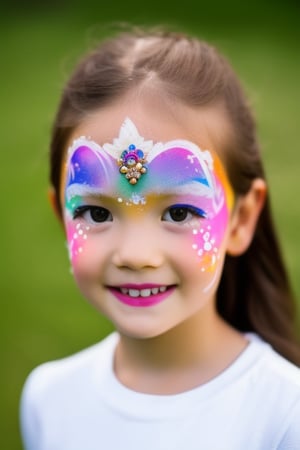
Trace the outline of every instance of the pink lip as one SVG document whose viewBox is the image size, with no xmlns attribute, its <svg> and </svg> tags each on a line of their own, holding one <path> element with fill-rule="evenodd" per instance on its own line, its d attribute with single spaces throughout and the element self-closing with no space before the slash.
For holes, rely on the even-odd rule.
<svg viewBox="0 0 300 450">
<path fill-rule="evenodd" d="M 175 290 L 175 286 L 170 286 L 165 292 L 161 292 L 157 294 L 146 297 L 132 297 L 126 294 L 124 294 L 117 288 L 112 287 L 108 287 L 108 289 L 120 302 L 129 306 L 136 307 L 146 307 L 153 306 L 161 302 L 167 298 Z M 141 290 L 142 289 L 148 289 L 158 287 L 161 285 L 147 284 L 140 285 L 128 284 L 125 285 L 121 285 L 120 288 L 135 289 Z"/>
</svg>

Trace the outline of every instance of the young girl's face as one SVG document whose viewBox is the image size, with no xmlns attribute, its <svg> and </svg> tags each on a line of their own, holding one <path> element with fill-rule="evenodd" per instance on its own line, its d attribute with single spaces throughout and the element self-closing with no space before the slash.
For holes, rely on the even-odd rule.
<svg viewBox="0 0 300 450">
<path fill-rule="evenodd" d="M 64 218 L 70 258 L 75 279 L 84 296 L 112 321 L 120 332 L 134 337 L 153 337 L 168 331 L 199 312 L 214 309 L 214 299 L 222 268 L 226 246 L 226 238 L 232 202 L 232 192 L 222 165 L 214 151 L 204 127 L 202 134 L 201 144 L 190 141 L 187 129 L 177 123 L 163 122 L 145 112 L 139 114 L 131 111 L 127 118 L 121 107 L 117 110 L 101 110 L 91 116 L 73 133 L 70 147 L 66 156 L 61 195 L 64 208 Z"/>
</svg>

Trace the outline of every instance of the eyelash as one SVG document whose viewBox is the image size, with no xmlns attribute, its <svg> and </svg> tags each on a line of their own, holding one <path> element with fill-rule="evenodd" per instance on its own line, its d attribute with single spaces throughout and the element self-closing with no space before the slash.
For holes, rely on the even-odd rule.
<svg viewBox="0 0 300 450">
<path fill-rule="evenodd" d="M 207 218 L 207 214 L 200 208 L 195 207 L 190 205 L 182 204 L 175 204 L 177 205 L 173 205 L 168 208 L 167 209 L 163 215 L 163 216 L 162 220 L 167 221 L 169 221 L 175 223 L 180 223 L 188 221 L 187 216 L 182 219 L 184 220 L 176 220 L 171 216 L 170 212 L 173 210 L 181 210 L 185 212 L 186 214 L 190 213 L 194 216 L 204 219 Z M 169 214 L 172 220 L 168 220 L 164 219 L 164 216 L 166 216 L 166 214 Z"/>
<path fill-rule="evenodd" d="M 200 208 L 195 207 L 190 205 L 182 204 L 176 204 L 171 206 L 166 209 L 162 216 L 162 221 L 170 222 L 175 223 L 184 223 L 189 220 L 188 215 L 189 213 L 194 217 L 202 218 L 203 219 L 207 218 L 207 214 Z M 73 215 L 73 220 L 78 218 L 83 217 L 86 212 L 90 212 L 90 217 L 86 218 L 87 221 L 91 221 L 91 223 L 103 223 L 109 221 L 113 221 L 112 215 L 108 209 L 98 206 L 85 205 L 75 208 Z M 176 218 L 173 216 L 172 218 L 172 212 L 174 213 L 183 212 L 184 217 L 179 216 Z M 92 214 L 97 211 L 101 213 L 102 216 L 95 218 Z M 169 215 L 168 220 L 165 216 Z"/>
<path fill-rule="evenodd" d="M 83 217 L 86 212 L 90 212 L 90 221 L 94 223 L 102 223 L 113 220 L 112 215 L 109 210 L 103 207 L 97 206 L 86 205 L 78 207 L 74 210 L 73 216 L 73 220 L 77 219 L 78 218 Z M 104 212 L 104 216 L 100 219 L 104 219 L 102 220 L 96 220 L 96 219 L 92 217 L 92 213 L 96 211 L 100 212 L 103 214 Z"/>
</svg>

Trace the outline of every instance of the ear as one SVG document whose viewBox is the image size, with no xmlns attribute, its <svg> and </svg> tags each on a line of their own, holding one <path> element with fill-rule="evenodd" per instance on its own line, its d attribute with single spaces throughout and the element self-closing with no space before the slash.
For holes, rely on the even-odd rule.
<svg viewBox="0 0 300 450">
<path fill-rule="evenodd" d="M 63 223 L 63 221 L 60 206 L 59 207 L 57 196 L 55 191 L 53 187 L 49 187 L 51 188 L 48 188 L 48 199 L 52 209 L 54 213 L 59 221 L 59 222 Z"/>
<path fill-rule="evenodd" d="M 267 190 L 265 181 L 262 179 L 255 179 L 252 183 L 250 190 L 243 196 L 238 199 L 232 214 L 230 225 L 227 249 L 227 253 L 232 256 L 238 256 L 245 252 L 249 246 L 252 240 L 260 214 L 264 204 Z"/>
</svg>

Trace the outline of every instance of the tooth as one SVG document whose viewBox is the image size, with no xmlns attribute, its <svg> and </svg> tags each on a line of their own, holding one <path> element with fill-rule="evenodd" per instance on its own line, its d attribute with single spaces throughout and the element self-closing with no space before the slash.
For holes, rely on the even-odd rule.
<svg viewBox="0 0 300 450">
<path fill-rule="evenodd" d="M 140 291 L 140 295 L 143 297 L 149 297 L 151 294 L 151 289 L 143 289 Z"/>
<path fill-rule="evenodd" d="M 128 294 L 129 292 L 129 296 L 134 297 L 139 297 L 140 293 L 140 291 L 135 289 L 129 289 Z"/>
<path fill-rule="evenodd" d="M 159 289 L 160 288 L 152 288 L 151 290 L 152 294 L 156 295 L 157 293 L 158 295 Z"/>
<path fill-rule="evenodd" d="M 135 298 L 140 296 L 145 298 L 150 296 L 153 295 L 157 295 L 158 293 L 162 293 L 166 291 L 168 287 L 164 286 L 159 286 L 161 287 L 149 288 L 142 289 L 140 290 L 136 289 L 120 288 L 120 290 L 124 295 L 128 295 Z"/>
</svg>

